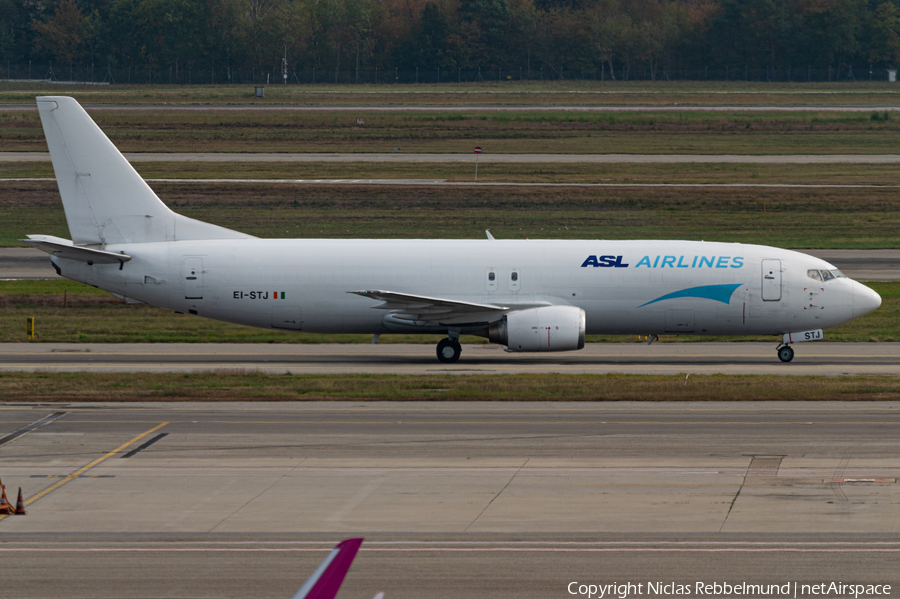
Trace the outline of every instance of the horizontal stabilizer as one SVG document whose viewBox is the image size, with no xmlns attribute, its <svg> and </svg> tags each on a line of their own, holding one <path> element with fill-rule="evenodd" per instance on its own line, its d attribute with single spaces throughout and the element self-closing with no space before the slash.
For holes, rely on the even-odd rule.
<svg viewBox="0 0 900 599">
<path fill-rule="evenodd" d="M 36 235 L 29 235 L 27 239 L 19 240 L 49 254 L 62 258 L 86 262 L 90 264 L 120 264 L 131 260 L 131 256 L 123 253 L 116 253 L 74 245 L 72 241 L 52 236 Z"/>
</svg>

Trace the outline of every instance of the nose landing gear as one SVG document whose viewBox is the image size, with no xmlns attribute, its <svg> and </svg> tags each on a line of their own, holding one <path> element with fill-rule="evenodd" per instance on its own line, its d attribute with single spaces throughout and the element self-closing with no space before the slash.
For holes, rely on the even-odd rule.
<svg viewBox="0 0 900 599">
<path fill-rule="evenodd" d="M 794 351 L 790 345 L 781 345 L 776 348 L 778 357 L 782 362 L 786 363 L 791 362 L 794 356 Z"/>
</svg>

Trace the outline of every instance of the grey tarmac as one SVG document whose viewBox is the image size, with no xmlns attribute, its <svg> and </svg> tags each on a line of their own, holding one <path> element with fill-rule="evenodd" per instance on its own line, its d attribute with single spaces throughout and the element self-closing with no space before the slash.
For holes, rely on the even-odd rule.
<svg viewBox="0 0 900 599">
<path fill-rule="evenodd" d="M 900 554 L 900 460 L 895 449 L 900 403 L 840 402 L 617 403 L 355 402 L 181 404 L 0 404 L 0 437 L 59 411 L 63 416 L 0 447 L 0 473 L 7 488 L 24 487 L 29 515 L 0 517 L 4 571 L 0 597 L 290 597 L 335 542 L 353 536 L 367 537 L 340 597 L 370 598 L 379 590 L 388 597 L 569 598 L 569 583 L 675 582 L 694 586 L 697 581 L 762 584 L 844 582 L 899 585 L 896 557 Z"/>
<path fill-rule="evenodd" d="M 775 349 L 781 339 L 773 337 L 771 343 L 750 342 L 664 343 L 589 343 L 580 351 L 555 353 L 508 353 L 499 345 L 464 345 L 461 359 L 452 365 L 437 362 L 433 344 L 243 344 L 168 343 L 164 344 L 28 343 L 0 343 L 0 371 L 101 372 L 171 372 L 186 373 L 227 369 L 249 370 L 273 374 L 508 374 L 531 373 L 592 374 L 616 373 L 669 375 L 706 374 L 833 376 L 847 374 L 900 375 L 900 343 L 848 343 L 811 342 L 794 344 L 795 359 L 786 365 L 777 359 Z"/>
<path fill-rule="evenodd" d="M 777 155 L 689 154 L 532 154 L 525 153 L 504 154 L 482 153 L 477 160 L 481 163 L 720 163 L 789 164 L 823 164 L 842 163 L 865 164 L 900 164 L 900 154 L 781 154 Z M 158 153 L 148 152 L 123 154 L 129 162 L 347 162 L 403 162 L 424 163 L 475 162 L 474 153 L 402 153 L 398 151 L 377 153 L 265 153 L 218 153 L 184 152 Z M 50 162 L 49 152 L 0 152 L 0 162 Z"/>
<path fill-rule="evenodd" d="M 862 281 L 891 281 L 900 280 L 900 250 L 854 250 L 832 249 L 825 250 L 815 249 L 801 251 L 821 258 L 831 263 L 851 278 Z M 51 279 L 60 278 L 52 268 L 46 253 L 32 248 L 0 248 L 0 280 L 15 279 Z"/>
</svg>

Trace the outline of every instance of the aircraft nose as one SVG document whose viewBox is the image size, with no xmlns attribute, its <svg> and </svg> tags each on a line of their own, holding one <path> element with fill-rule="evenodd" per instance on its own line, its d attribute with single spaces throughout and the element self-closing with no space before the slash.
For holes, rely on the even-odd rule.
<svg viewBox="0 0 900 599">
<path fill-rule="evenodd" d="M 854 282 L 853 291 L 853 318 L 857 318 L 870 313 L 877 309 L 881 305 L 882 301 L 881 297 L 873 290 L 857 282 Z"/>
</svg>

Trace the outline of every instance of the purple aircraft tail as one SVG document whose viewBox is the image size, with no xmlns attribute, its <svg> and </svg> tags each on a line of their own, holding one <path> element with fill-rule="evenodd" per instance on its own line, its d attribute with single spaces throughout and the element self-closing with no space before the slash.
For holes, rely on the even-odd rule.
<svg viewBox="0 0 900 599">
<path fill-rule="evenodd" d="M 360 537 L 343 541 L 336 546 L 294 596 L 293 599 L 334 599 L 364 539 Z"/>
</svg>

